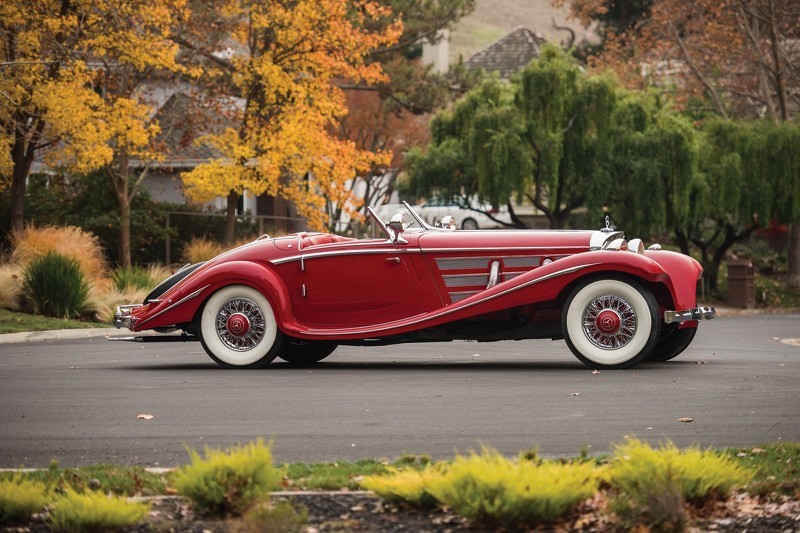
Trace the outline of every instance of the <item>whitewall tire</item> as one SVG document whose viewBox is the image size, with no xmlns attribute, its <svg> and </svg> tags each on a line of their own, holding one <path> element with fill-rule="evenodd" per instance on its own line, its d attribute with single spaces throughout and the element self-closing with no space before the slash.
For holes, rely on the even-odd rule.
<svg viewBox="0 0 800 533">
<path fill-rule="evenodd" d="M 200 320 L 200 340 L 208 355 L 221 366 L 232 368 L 257 368 L 267 365 L 276 357 L 284 342 L 284 336 L 278 329 L 273 310 L 267 298 L 258 291 L 250 287 L 241 285 L 232 285 L 221 289 L 212 295 L 203 308 Z"/>
<path fill-rule="evenodd" d="M 567 300 L 562 315 L 562 327 L 567 344 L 575 356 L 589 367 L 610 369 L 631 367 L 647 357 L 657 343 L 660 329 L 657 303 L 651 292 L 634 281 L 613 278 L 586 281 L 575 288 Z"/>
</svg>

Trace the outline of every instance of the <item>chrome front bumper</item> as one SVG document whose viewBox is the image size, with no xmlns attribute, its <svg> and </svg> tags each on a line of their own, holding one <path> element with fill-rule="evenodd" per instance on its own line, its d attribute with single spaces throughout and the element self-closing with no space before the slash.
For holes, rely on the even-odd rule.
<svg viewBox="0 0 800 533">
<path fill-rule="evenodd" d="M 676 323 L 680 323 L 688 321 L 695 321 L 703 319 L 714 319 L 717 313 L 713 307 L 698 307 L 690 309 L 677 311 L 664 311 L 664 322 L 667 324 Z"/>
<path fill-rule="evenodd" d="M 130 314 L 131 310 L 141 307 L 144 304 L 131 304 L 129 305 L 121 305 L 117 307 L 112 323 L 116 329 L 125 328 L 130 329 L 130 324 L 131 318 Z"/>
</svg>

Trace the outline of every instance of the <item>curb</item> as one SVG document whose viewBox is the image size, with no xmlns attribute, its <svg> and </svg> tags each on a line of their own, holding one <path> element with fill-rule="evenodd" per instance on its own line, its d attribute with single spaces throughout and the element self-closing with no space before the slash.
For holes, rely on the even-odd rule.
<svg viewBox="0 0 800 533">
<path fill-rule="evenodd" d="M 69 329 L 42 331 L 0 334 L 0 344 L 35 342 L 51 342 L 57 340 L 69 340 L 102 337 L 120 336 L 127 337 L 135 335 L 127 330 L 123 330 L 112 328 L 88 328 L 86 329 Z M 136 336 L 155 334 L 151 332 L 137 332 Z"/>
</svg>

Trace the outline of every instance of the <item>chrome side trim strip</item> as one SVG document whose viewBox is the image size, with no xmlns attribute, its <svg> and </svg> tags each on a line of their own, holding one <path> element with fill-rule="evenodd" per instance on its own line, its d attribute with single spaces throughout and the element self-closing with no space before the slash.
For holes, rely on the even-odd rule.
<svg viewBox="0 0 800 533">
<path fill-rule="evenodd" d="M 136 324 L 137 328 L 174 308 L 194 298 L 200 294 L 211 285 L 206 285 L 176 302 L 164 309 L 144 320 Z"/>
<path fill-rule="evenodd" d="M 420 253 L 420 250 L 412 248 L 408 249 L 395 247 L 388 248 L 354 249 L 307 253 L 300 255 L 295 255 L 273 260 L 269 262 L 275 265 L 298 261 L 305 261 L 309 259 L 324 257 L 337 256 L 373 254 L 397 254 Z"/>
</svg>

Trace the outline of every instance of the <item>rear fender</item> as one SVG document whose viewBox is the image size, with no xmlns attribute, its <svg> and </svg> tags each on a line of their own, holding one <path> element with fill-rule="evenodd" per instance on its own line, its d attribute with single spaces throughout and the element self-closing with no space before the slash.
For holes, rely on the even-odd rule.
<svg viewBox="0 0 800 533">
<path fill-rule="evenodd" d="M 279 327 L 283 327 L 285 319 L 291 316 L 290 304 L 285 285 L 273 271 L 262 264 L 246 261 L 230 261 L 206 268 L 176 285 L 175 290 L 165 294 L 168 298 L 159 302 L 155 302 L 138 310 L 137 319 L 133 325 L 134 331 L 194 322 L 203 306 L 210 296 L 223 287 L 231 285 L 246 285 L 258 290 L 270 301 Z"/>
</svg>

